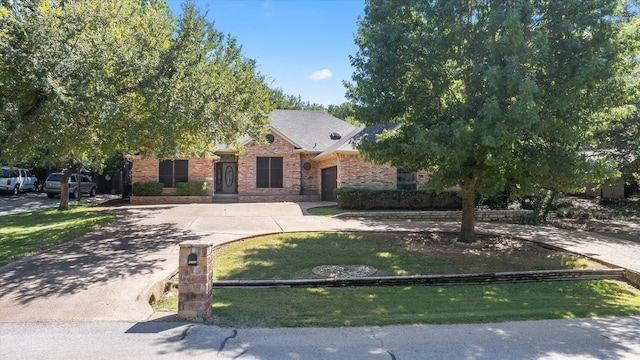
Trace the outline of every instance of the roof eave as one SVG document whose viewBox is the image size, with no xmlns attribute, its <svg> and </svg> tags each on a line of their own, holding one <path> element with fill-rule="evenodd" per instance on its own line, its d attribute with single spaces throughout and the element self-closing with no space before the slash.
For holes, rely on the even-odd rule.
<svg viewBox="0 0 640 360">
<path fill-rule="evenodd" d="M 324 159 L 330 156 L 341 155 L 360 155 L 360 152 L 356 150 L 331 150 L 333 151 L 328 151 L 320 154 L 312 159 L 312 161 L 319 161 Z"/>
</svg>

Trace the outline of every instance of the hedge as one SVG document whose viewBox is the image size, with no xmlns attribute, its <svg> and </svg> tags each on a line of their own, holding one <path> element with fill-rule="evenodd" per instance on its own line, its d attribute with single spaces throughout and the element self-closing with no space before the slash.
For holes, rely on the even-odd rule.
<svg viewBox="0 0 640 360">
<path fill-rule="evenodd" d="M 462 206 L 462 200 L 457 192 L 443 192 L 438 194 L 430 192 L 424 191 L 384 190 L 374 190 L 341 188 L 335 190 L 338 205 L 341 209 L 358 210 L 383 209 L 436 210 L 461 210 Z"/>
<path fill-rule="evenodd" d="M 206 196 L 207 186 L 206 182 L 182 182 L 180 183 L 176 183 L 176 195 L 181 196 Z"/>
<path fill-rule="evenodd" d="M 132 185 L 132 192 L 134 196 L 162 196 L 164 184 L 159 182 L 134 182 Z"/>
</svg>

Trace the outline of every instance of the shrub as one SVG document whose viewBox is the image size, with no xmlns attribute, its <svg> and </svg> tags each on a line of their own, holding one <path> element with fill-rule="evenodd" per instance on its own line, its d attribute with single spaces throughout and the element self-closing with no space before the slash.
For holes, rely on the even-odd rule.
<svg viewBox="0 0 640 360">
<path fill-rule="evenodd" d="M 136 182 L 132 184 L 132 192 L 134 196 L 162 196 L 164 184 L 159 182 Z"/>
<path fill-rule="evenodd" d="M 462 201 L 457 192 L 443 192 L 438 194 L 430 192 L 424 191 L 384 190 L 351 189 L 346 188 L 336 189 L 336 196 L 338 204 L 341 209 L 400 209 L 423 210 L 460 210 L 462 206 Z"/>
<path fill-rule="evenodd" d="M 493 196 L 486 196 L 476 195 L 476 207 L 485 207 L 492 210 L 499 209 L 503 209 L 507 208 L 506 203 L 506 195 L 502 194 L 498 194 Z"/>
<path fill-rule="evenodd" d="M 207 188 L 206 182 L 184 182 L 176 184 L 176 195 L 181 196 L 205 196 Z"/>
</svg>

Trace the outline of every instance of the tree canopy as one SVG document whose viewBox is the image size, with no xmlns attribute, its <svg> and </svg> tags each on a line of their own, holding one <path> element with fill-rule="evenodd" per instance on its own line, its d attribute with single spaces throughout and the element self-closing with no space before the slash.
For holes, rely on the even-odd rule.
<svg viewBox="0 0 640 360">
<path fill-rule="evenodd" d="M 312 103 L 308 101 L 304 101 L 301 96 L 289 95 L 285 94 L 283 90 L 279 88 L 272 89 L 271 100 L 274 104 L 277 109 L 284 110 L 318 110 L 322 111 L 325 110 L 324 106 L 320 104 Z"/>
<path fill-rule="evenodd" d="M 234 38 L 221 33 L 190 3 L 184 4 L 180 18 L 174 17 L 165 1 L 113 0 L 2 0 L 0 12 L 0 161 L 11 163 L 35 159 L 38 164 L 63 168 L 67 176 L 85 166 L 99 170 L 106 159 L 117 153 L 135 153 L 168 157 L 184 154 L 206 155 L 212 152 L 216 143 L 233 143 L 242 135 L 256 136 L 261 132 L 271 110 L 270 93 L 253 60 L 245 58 Z"/>
<path fill-rule="evenodd" d="M 599 115 L 628 101 L 627 85 L 622 76 L 636 56 L 631 57 L 621 31 L 634 15 L 617 0 L 544 1 L 538 0 L 390 0 L 367 2 L 356 40 L 360 51 L 350 59 L 355 71 L 348 87 L 348 96 L 356 105 L 357 118 L 367 124 L 397 122 L 403 125 L 396 131 L 386 133 L 375 141 L 365 142 L 360 147 L 371 159 L 415 170 L 422 169 L 430 171 L 429 187 L 437 190 L 460 185 L 463 201 L 463 216 L 460 241 L 475 242 L 474 200 L 477 194 L 492 195 L 508 187 L 521 192 L 542 188 L 564 191 L 578 189 L 587 181 L 604 175 L 606 167 L 598 158 L 587 156 L 584 150 L 591 146 L 593 129 Z"/>
</svg>

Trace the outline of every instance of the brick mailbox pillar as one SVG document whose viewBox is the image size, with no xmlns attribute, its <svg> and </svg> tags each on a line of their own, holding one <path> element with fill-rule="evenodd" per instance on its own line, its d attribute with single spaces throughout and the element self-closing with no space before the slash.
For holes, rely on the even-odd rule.
<svg viewBox="0 0 640 360">
<path fill-rule="evenodd" d="M 211 316 L 212 310 L 212 285 L 213 259 L 213 244 L 193 242 L 184 242 L 180 243 L 179 260 L 179 282 L 178 286 L 179 294 L 178 316 L 180 319 L 203 320 Z"/>
</svg>

